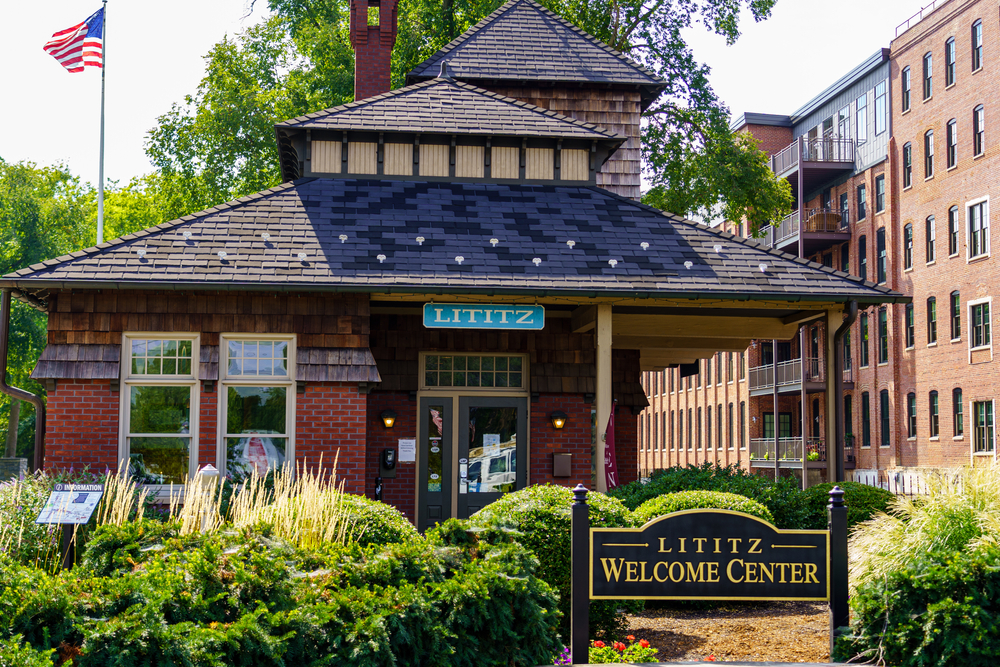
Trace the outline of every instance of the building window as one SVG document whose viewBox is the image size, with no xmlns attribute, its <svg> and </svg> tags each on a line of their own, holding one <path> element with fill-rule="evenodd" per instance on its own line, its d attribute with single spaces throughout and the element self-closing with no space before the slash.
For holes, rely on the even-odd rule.
<svg viewBox="0 0 1000 667">
<path fill-rule="evenodd" d="M 979 105 L 974 108 L 973 117 L 973 147 L 975 156 L 981 155 L 984 151 L 985 146 L 984 141 L 984 134 L 985 124 L 984 109 L 983 105 Z"/>
<path fill-rule="evenodd" d="M 857 144 L 865 143 L 867 139 L 867 94 L 862 94 L 856 101 L 856 114 L 857 136 Z"/>
<path fill-rule="evenodd" d="M 849 328 L 845 333 L 842 340 L 843 348 L 843 369 L 848 372 L 852 367 L 851 342 L 851 331 Z"/>
<path fill-rule="evenodd" d="M 121 407 L 124 437 L 120 447 L 121 463 L 127 465 L 130 473 L 141 483 L 163 485 L 184 484 L 197 468 L 197 446 L 191 435 L 197 431 L 197 378 L 198 336 L 177 337 L 173 336 L 142 337 L 126 334 L 122 343 L 127 356 L 122 365 L 122 378 L 124 389 L 121 393 Z"/>
<path fill-rule="evenodd" d="M 983 43 L 983 32 L 982 21 L 981 19 L 974 22 L 972 26 L 971 36 L 972 58 L 972 71 L 974 72 L 982 67 Z"/>
<path fill-rule="evenodd" d="M 949 210 L 948 218 L 949 238 L 949 255 L 954 256 L 958 254 L 959 238 L 958 207 L 953 205 Z"/>
<path fill-rule="evenodd" d="M 733 367 L 734 353 L 728 351 L 727 356 L 727 362 L 726 381 L 733 381 Z"/>
<path fill-rule="evenodd" d="M 913 303 L 905 305 L 905 340 L 906 348 L 913 348 L 915 343 L 915 333 L 914 312 Z"/>
<path fill-rule="evenodd" d="M 950 295 L 951 336 L 951 340 L 957 340 L 961 338 L 961 314 L 960 295 L 959 291 L 953 291 Z"/>
<path fill-rule="evenodd" d="M 706 409 L 705 430 L 706 440 L 705 438 L 706 449 L 712 449 L 712 406 L 708 406 Z"/>
<path fill-rule="evenodd" d="M 723 449 L 723 444 L 722 440 L 723 434 L 723 404 L 718 404 L 716 413 L 717 415 L 716 444 L 717 449 Z"/>
<path fill-rule="evenodd" d="M 849 221 L 849 198 L 847 192 L 840 194 L 839 203 L 840 201 L 841 223 L 845 226 Z"/>
<path fill-rule="evenodd" d="M 683 422 L 684 416 L 684 410 L 682 409 L 677 411 L 677 421 L 678 443 L 678 449 L 683 450 L 685 446 L 684 433 L 685 433 L 684 428 Z"/>
<path fill-rule="evenodd" d="M 844 396 L 843 402 L 844 416 L 844 430 L 845 436 L 852 436 L 853 434 L 853 405 L 852 396 L 848 394 Z M 851 441 L 849 437 L 845 440 Z"/>
<path fill-rule="evenodd" d="M 875 212 L 878 213 L 885 211 L 885 175 L 880 175 L 875 178 Z"/>
<path fill-rule="evenodd" d="M 907 434 L 909 438 L 915 438 L 917 430 L 916 394 L 911 392 L 907 396 Z"/>
<path fill-rule="evenodd" d="M 860 366 L 864 368 L 869 366 L 869 319 L 867 313 L 862 313 L 860 323 Z"/>
<path fill-rule="evenodd" d="M 424 357 L 424 386 L 449 388 L 456 387 L 522 389 L 525 385 L 526 375 L 524 371 L 525 359 L 520 355 L 445 355 L 429 354 Z"/>
<path fill-rule="evenodd" d="M 868 449 L 871 445 L 871 426 L 870 403 L 870 397 L 868 392 L 862 392 L 861 396 L 862 426 L 862 446 Z"/>
<path fill-rule="evenodd" d="M 946 41 L 945 48 L 945 79 L 946 87 L 951 86 L 955 81 L 955 73 L 956 47 L 955 38 L 951 37 Z M 925 94 L 925 98 L 930 96 Z"/>
<path fill-rule="evenodd" d="M 838 113 L 838 138 L 848 140 L 851 138 L 850 125 L 850 106 L 848 105 L 841 109 Z"/>
<path fill-rule="evenodd" d="M 947 168 L 955 167 L 957 163 L 957 123 L 956 119 L 952 119 L 947 123 L 946 130 L 946 156 Z"/>
<path fill-rule="evenodd" d="M 931 391 L 929 394 L 929 437 L 936 438 L 939 436 L 939 399 L 937 391 Z"/>
<path fill-rule="evenodd" d="M 925 178 L 929 178 L 933 176 L 934 141 L 933 130 L 928 130 L 924 136 L 925 166 Z"/>
<path fill-rule="evenodd" d="M 911 187 L 912 183 L 912 144 L 908 142 L 903 146 L 902 157 L 902 173 L 903 187 L 906 188 Z"/>
<path fill-rule="evenodd" d="M 936 237 L 935 222 L 935 217 L 932 215 L 926 218 L 925 223 L 926 255 L 926 262 L 929 263 L 934 262 L 936 257 L 935 246 Z"/>
<path fill-rule="evenodd" d="M 954 437 L 959 437 L 964 435 L 964 423 L 963 396 L 961 387 L 953 389 L 953 431 Z"/>
<path fill-rule="evenodd" d="M 866 219 L 866 188 L 865 184 L 857 185 L 857 217 L 859 221 Z"/>
<path fill-rule="evenodd" d="M 913 253 L 913 225 L 908 223 L 904 227 L 904 270 L 911 269 L 912 267 Z"/>
<path fill-rule="evenodd" d="M 901 71 L 901 108 L 902 112 L 909 111 L 910 107 L 911 91 L 911 69 L 907 66 Z"/>
<path fill-rule="evenodd" d="M 697 410 L 696 431 L 696 441 L 697 449 L 700 450 L 703 448 L 702 433 L 702 408 L 698 406 Z"/>
<path fill-rule="evenodd" d="M 932 296 L 927 299 L 927 333 L 928 345 L 933 344 L 937 342 L 936 311 L 936 298 Z"/>
<path fill-rule="evenodd" d="M 739 442 L 741 451 L 746 449 L 746 406 L 745 401 L 741 401 L 739 407 Z"/>
<path fill-rule="evenodd" d="M 687 416 L 687 423 L 688 445 L 688 450 L 692 450 L 694 446 L 693 433 L 693 409 L 688 407 Z"/>
<path fill-rule="evenodd" d="M 878 314 L 878 347 L 879 351 L 878 358 L 878 363 L 888 363 L 888 338 L 887 315 L 887 311 L 884 307 L 879 309 Z"/>
<path fill-rule="evenodd" d="M 225 397 L 224 414 L 221 419 L 223 448 L 219 467 L 222 471 L 237 475 L 247 475 L 254 471 L 262 475 L 294 458 L 290 427 L 294 422 L 294 381 L 289 372 L 294 366 L 294 339 L 290 337 L 252 337 L 222 336 L 220 342 L 221 354 L 220 364 L 222 387 L 219 398 Z"/>
<path fill-rule="evenodd" d="M 933 80 L 933 57 L 930 51 L 923 56 L 923 96 L 924 100 L 929 99 L 933 93 L 932 78 Z"/>
<path fill-rule="evenodd" d="M 886 264 L 887 260 L 886 251 L 886 238 L 885 227 L 877 229 L 877 280 L 878 284 L 885 284 L 887 277 Z"/>
<path fill-rule="evenodd" d="M 849 243 L 842 243 L 840 249 L 840 270 L 845 273 L 849 273 L 850 268 L 849 257 Z"/>
<path fill-rule="evenodd" d="M 886 131 L 887 124 L 886 115 L 886 82 L 877 83 L 874 90 L 875 94 L 875 131 L 876 135 L 880 135 Z"/>
<path fill-rule="evenodd" d="M 880 391 L 880 447 L 887 447 L 891 444 L 890 421 L 889 392 L 885 389 Z"/>
<path fill-rule="evenodd" d="M 667 412 L 665 409 L 662 413 L 660 420 L 662 431 L 656 446 L 657 451 L 666 451 L 667 433 L 668 424 L 667 421 Z"/>
<path fill-rule="evenodd" d="M 744 352 L 739 352 L 739 366 L 738 370 L 739 374 L 739 380 L 742 381 L 746 378 L 746 361 Z"/>
<path fill-rule="evenodd" d="M 987 201 L 982 201 L 968 206 L 969 236 L 969 257 L 973 258 L 989 254 L 989 223 Z"/>
<path fill-rule="evenodd" d="M 859 237 L 858 245 L 859 265 L 859 276 L 867 281 L 867 257 L 866 236 L 863 235 Z"/>
<path fill-rule="evenodd" d="M 731 450 L 735 449 L 734 428 L 734 406 L 732 402 L 729 402 L 727 410 L 727 415 L 728 421 L 727 425 L 728 447 Z"/>
<path fill-rule="evenodd" d="M 669 427 L 670 431 L 669 434 L 669 440 L 670 450 L 675 451 L 675 411 L 671 410 L 670 415 Z"/>
<path fill-rule="evenodd" d="M 973 348 L 986 347 L 991 345 L 990 316 L 990 302 L 977 303 L 970 306 L 971 329 L 971 343 Z"/>
<path fill-rule="evenodd" d="M 974 453 L 986 453 L 993 452 L 994 444 L 993 401 L 979 401 L 972 404 L 974 424 L 973 443 Z"/>
<path fill-rule="evenodd" d="M 677 371 L 674 369 L 667 369 L 665 371 L 668 375 L 669 390 L 672 395 L 675 391 L 675 375 Z"/>
</svg>

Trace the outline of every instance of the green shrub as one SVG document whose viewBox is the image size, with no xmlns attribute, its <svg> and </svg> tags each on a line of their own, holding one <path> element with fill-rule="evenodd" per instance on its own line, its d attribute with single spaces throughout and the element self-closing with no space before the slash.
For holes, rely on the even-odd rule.
<svg viewBox="0 0 1000 667">
<path fill-rule="evenodd" d="M 8 639 L 0 641 L 0 667 L 51 667 L 54 663 L 53 655 L 55 651 L 51 649 L 44 651 L 37 651 L 23 641 L 21 635 L 16 635 Z"/>
<path fill-rule="evenodd" d="M 507 494 L 497 501 L 485 507 L 470 518 L 471 524 L 493 529 L 511 529 L 517 531 L 517 540 L 536 555 L 541 564 L 537 575 L 559 593 L 559 608 L 563 614 L 561 631 L 564 638 L 569 638 L 569 622 L 571 571 L 571 557 L 570 540 L 572 491 L 566 487 L 551 485 L 538 485 Z M 641 608 L 641 604 L 622 601 L 592 601 L 590 608 L 591 636 L 607 638 L 623 634 L 625 619 L 618 612 L 620 608 L 635 609 Z M 590 525 L 608 527 L 632 527 L 634 523 L 630 512 L 621 502 L 604 494 L 590 493 L 588 497 Z"/>
<path fill-rule="evenodd" d="M 844 491 L 844 499 L 848 509 L 848 526 L 852 527 L 870 519 L 880 512 L 886 512 L 895 497 L 891 492 L 875 487 L 855 482 L 841 482 L 836 485 Z M 828 520 L 827 506 L 829 502 L 829 492 L 836 484 L 824 483 L 805 489 L 805 502 L 809 513 L 808 528 L 822 530 L 827 528 Z"/>
<path fill-rule="evenodd" d="M 683 491 L 666 494 L 646 501 L 632 513 L 637 525 L 642 525 L 657 517 L 680 511 L 694 509 L 722 509 L 742 512 L 755 516 L 773 524 L 774 520 L 771 514 L 764 505 L 748 498 L 733 493 L 706 491 Z"/>
<path fill-rule="evenodd" d="M 380 545 L 409 541 L 420 539 L 420 535 L 409 520 L 397 509 L 387 504 L 358 495 L 344 494 L 341 501 L 343 510 L 347 516 L 347 520 L 353 524 L 352 539 L 363 546 L 375 544 Z"/>
</svg>

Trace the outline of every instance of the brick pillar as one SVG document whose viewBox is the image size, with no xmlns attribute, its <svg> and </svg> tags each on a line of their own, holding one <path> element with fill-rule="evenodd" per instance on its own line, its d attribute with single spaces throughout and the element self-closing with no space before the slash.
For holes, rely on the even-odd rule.
<svg viewBox="0 0 1000 667">
<path fill-rule="evenodd" d="M 355 101 L 381 94 L 390 91 L 390 58 L 397 34 L 397 0 L 351 0 L 350 37 L 352 46 L 355 51 Z M 378 7 L 378 25 L 368 25 L 368 7 Z"/>
</svg>

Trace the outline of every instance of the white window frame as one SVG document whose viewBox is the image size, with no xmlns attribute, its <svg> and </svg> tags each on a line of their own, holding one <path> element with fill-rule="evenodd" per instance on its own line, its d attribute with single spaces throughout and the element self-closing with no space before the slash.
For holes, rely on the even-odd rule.
<svg viewBox="0 0 1000 667">
<path fill-rule="evenodd" d="M 992 319 L 993 315 L 992 300 L 992 296 L 971 300 L 966 303 L 966 315 L 969 329 L 968 342 L 969 361 L 971 364 L 972 353 L 989 349 L 991 354 L 990 357 L 992 362 L 993 356 L 993 332 Z M 974 341 L 974 329 L 973 308 L 978 305 L 986 304 L 989 306 L 990 328 L 990 343 L 987 345 L 982 345 L 977 347 L 973 347 Z"/>
<path fill-rule="evenodd" d="M 129 461 L 129 444 L 131 408 L 131 386 L 187 386 L 191 390 L 189 429 L 188 435 L 190 439 L 188 477 L 193 477 L 198 471 L 200 398 L 199 384 L 200 352 L 200 333 L 149 332 L 123 332 L 120 359 L 120 383 L 118 461 L 120 466 L 127 466 Z M 192 342 L 192 366 L 190 374 L 169 376 L 159 375 L 132 375 L 131 370 L 132 365 L 131 344 L 135 340 L 186 340 Z M 146 484 L 152 495 L 163 496 L 169 493 L 171 485 Z"/>
<path fill-rule="evenodd" d="M 966 213 L 965 220 L 966 223 L 967 263 L 978 261 L 990 257 L 991 251 L 990 228 L 990 198 L 988 195 L 968 201 L 964 204 Z M 971 208 L 985 202 L 983 219 L 987 232 L 985 235 L 985 248 L 983 248 L 983 252 L 975 256 L 971 255 L 973 245 L 971 227 Z"/>
<path fill-rule="evenodd" d="M 227 433 L 228 409 L 227 393 L 230 386 L 286 386 L 286 442 L 285 461 L 294 463 L 296 447 L 296 379 L 297 337 L 293 334 L 222 333 L 219 337 L 219 387 L 216 394 L 218 403 L 217 410 L 216 466 L 223 477 L 227 473 Z M 281 341 L 288 342 L 287 377 L 283 379 L 275 376 L 252 375 L 239 375 L 229 376 L 228 371 L 228 345 L 230 341 L 248 342 L 257 341 Z"/>
</svg>

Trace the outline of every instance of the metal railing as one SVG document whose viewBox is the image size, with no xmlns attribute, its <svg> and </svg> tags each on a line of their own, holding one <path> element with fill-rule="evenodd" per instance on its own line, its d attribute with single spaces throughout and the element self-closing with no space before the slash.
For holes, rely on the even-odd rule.
<svg viewBox="0 0 1000 667">
<path fill-rule="evenodd" d="M 781 174 L 802 161 L 813 162 L 830 162 L 853 163 L 855 150 L 854 140 L 835 137 L 821 137 L 813 138 L 799 137 L 797 140 L 771 157 L 771 168 L 774 174 Z"/>
<path fill-rule="evenodd" d="M 803 449 L 805 445 L 805 454 L 808 461 L 826 461 L 826 450 L 823 438 L 806 438 L 804 443 L 802 437 L 778 437 L 777 442 L 773 438 L 751 438 L 750 459 L 759 465 L 763 462 L 783 461 L 799 462 L 803 460 Z"/>
<path fill-rule="evenodd" d="M 794 359 L 789 361 L 781 362 L 776 365 L 766 365 L 750 368 L 750 390 L 773 387 L 776 373 L 779 387 L 797 384 L 802 381 L 804 365 L 806 381 L 821 382 L 824 378 L 824 369 L 820 358 L 808 357 L 804 359 Z"/>
<path fill-rule="evenodd" d="M 825 208 L 810 208 L 803 211 L 804 217 L 802 228 L 805 233 L 834 233 L 849 230 L 849 214 L 839 209 Z M 772 247 L 788 240 L 796 238 L 799 232 L 799 212 L 796 211 L 783 218 L 780 222 L 767 226 L 764 231 L 764 242 Z"/>
<path fill-rule="evenodd" d="M 850 363 L 850 359 L 846 357 L 845 361 L 845 365 L 842 372 L 843 382 L 848 383 L 854 383 L 853 370 Z"/>
<path fill-rule="evenodd" d="M 895 36 L 898 37 L 905 32 L 918 23 L 948 0 L 936 0 L 923 8 L 907 20 L 896 27 Z"/>
</svg>

